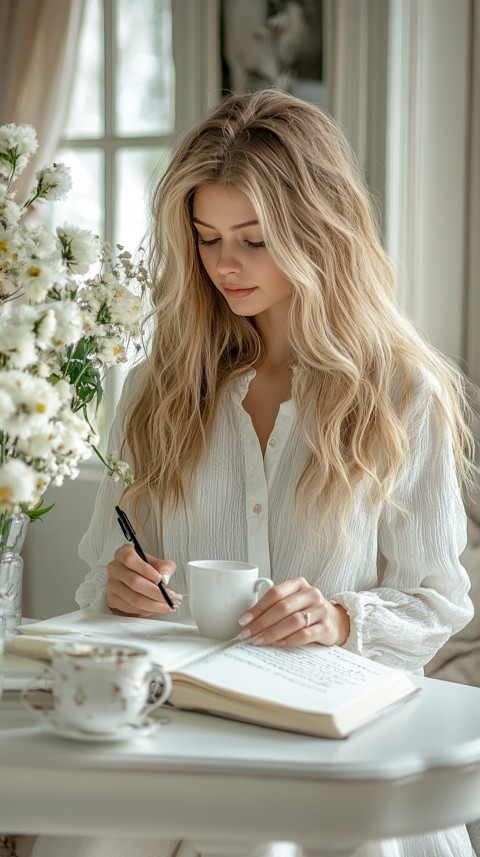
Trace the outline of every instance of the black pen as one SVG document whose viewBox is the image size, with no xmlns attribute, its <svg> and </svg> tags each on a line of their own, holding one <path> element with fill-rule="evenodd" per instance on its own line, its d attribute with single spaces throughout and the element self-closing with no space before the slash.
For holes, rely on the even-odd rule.
<svg viewBox="0 0 480 857">
<path fill-rule="evenodd" d="M 137 539 L 136 533 L 125 512 L 115 505 L 115 510 L 117 514 L 118 521 L 126 539 L 133 544 L 135 550 L 142 560 L 151 565 L 147 557 Z M 174 604 L 169 596 L 164 584 L 160 579 L 158 586 L 165 600 L 169 607 L 174 608 Z"/>
</svg>

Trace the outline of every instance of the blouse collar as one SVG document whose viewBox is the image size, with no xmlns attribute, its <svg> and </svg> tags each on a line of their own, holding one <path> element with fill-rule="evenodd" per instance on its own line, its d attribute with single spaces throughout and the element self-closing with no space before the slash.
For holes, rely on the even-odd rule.
<svg viewBox="0 0 480 857">
<path fill-rule="evenodd" d="M 242 403 L 247 394 L 251 382 L 256 375 L 255 369 L 251 369 L 239 377 L 233 380 L 230 389 L 231 398 L 237 404 L 242 405 Z M 291 415 L 295 413 L 293 398 L 290 398 L 280 404 L 279 413 L 284 412 Z"/>
</svg>

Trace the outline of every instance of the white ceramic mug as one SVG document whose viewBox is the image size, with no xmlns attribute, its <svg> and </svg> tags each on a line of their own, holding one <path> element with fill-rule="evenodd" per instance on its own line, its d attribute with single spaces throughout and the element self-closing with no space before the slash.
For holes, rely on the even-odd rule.
<svg viewBox="0 0 480 857">
<path fill-rule="evenodd" d="M 89 733 L 113 733 L 131 726 L 138 726 L 146 715 L 159 708 L 167 699 L 171 690 L 170 677 L 159 666 L 153 666 L 149 652 L 139 647 L 114 643 L 85 643 L 73 642 L 54 645 L 50 651 L 52 664 L 41 676 L 29 682 L 23 691 L 22 698 L 31 708 L 38 708 L 28 695 L 33 687 L 38 687 L 39 678 L 51 679 L 53 693 L 53 707 L 56 723 L 61 727 Z M 162 689 L 159 695 L 149 702 L 151 682 L 161 683 Z"/>
<path fill-rule="evenodd" d="M 255 604 L 258 599 L 274 583 L 271 579 L 260 577 L 258 567 L 249 563 L 221 560 L 195 560 L 188 563 L 187 575 L 188 591 L 191 614 L 203 636 L 215 639 L 226 640 L 236 637 L 241 629 L 238 623 L 239 618 Z"/>
</svg>

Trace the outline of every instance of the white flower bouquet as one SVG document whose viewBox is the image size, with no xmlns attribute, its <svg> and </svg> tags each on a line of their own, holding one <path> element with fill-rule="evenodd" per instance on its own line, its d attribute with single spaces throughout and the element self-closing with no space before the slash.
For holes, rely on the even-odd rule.
<svg viewBox="0 0 480 857">
<path fill-rule="evenodd" d="M 96 452 L 114 479 L 131 481 L 126 464 L 110 456 L 106 462 L 97 448 L 97 438 L 89 417 L 89 407 L 97 407 L 102 398 L 105 373 L 110 366 L 124 362 L 129 341 L 139 348 L 143 293 L 147 285 L 147 274 L 142 258 L 137 262 L 120 246 L 117 260 L 109 247 L 88 231 L 66 224 L 52 232 L 28 221 L 33 202 L 61 199 L 72 187 L 68 170 L 62 163 L 37 171 L 34 187 L 23 205 L 15 197 L 14 182 L 38 146 L 34 129 L 27 125 L 0 126 L 0 553 L 13 515 L 23 511 L 32 521 L 50 510 L 42 506 L 42 496 L 50 483 L 61 485 L 65 477 L 76 478 L 80 462 Z"/>
</svg>

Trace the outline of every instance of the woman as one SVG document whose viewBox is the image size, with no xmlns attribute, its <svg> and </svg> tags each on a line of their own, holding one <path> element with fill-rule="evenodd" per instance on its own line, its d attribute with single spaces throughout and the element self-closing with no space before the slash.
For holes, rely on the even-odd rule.
<svg viewBox="0 0 480 857">
<path fill-rule="evenodd" d="M 121 499 L 141 529 L 153 566 L 143 563 L 119 533 L 114 510 L 121 490 L 106 478 L 100 490 L 93 519 L 79 552 L 92 568 L 77 594 L 78 605 L 139 616 L 180 619 L 187 610 L 172 588 L 173 609 L 168 607 L 157 586 L 158 580 L 174 577 L 176 593 L 186 592 L 185 570 L 188 559 L 239 559 L 253 562 L 276 584 L 241 621 L 242 637 L 257 645 L 299 646 L 309 643 L 336 644 L 404 670 L 421 670 L 450 635 L 470 621 L 469 581 L 457 558 L 465 546 L 465 520 L 459 485 L 468 478 L 470 438 L 462 416 L 464 401 L 460 374 L 427 345 L 394 303 L 392 271 L 382 249 L 367 193 L 343 135 L 325 112 L 281 92 L 271 90 L 226 98 L 180 145 L 156 190 L 151 248 L 155 329 L 148 358 L 129 376 L 110 441 L 130 462 L 135 480 Z M 413 857 L 427 854 L 466 857 L 472 853 L 464 826 L 447 831 L 368 845 L 359 852 L 364 857 Z M 69 845 L 69 854 L 109 854 L 112 840 L 82 840 L 84 851 Z M 156 842 L 138 854 L 192 853 L 187 843 Z M 39 841 L 35 857 L 58 853 Z M 116 855 L 125 847 L 115 840 Z"/>
</svg>

